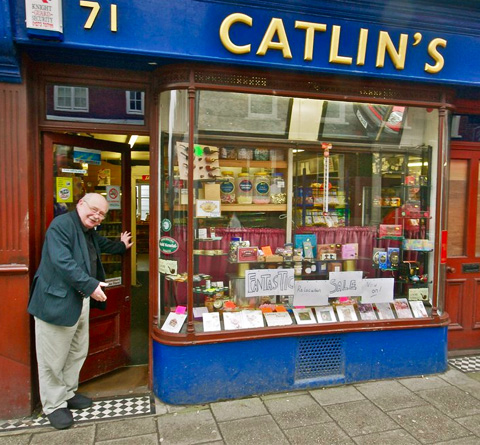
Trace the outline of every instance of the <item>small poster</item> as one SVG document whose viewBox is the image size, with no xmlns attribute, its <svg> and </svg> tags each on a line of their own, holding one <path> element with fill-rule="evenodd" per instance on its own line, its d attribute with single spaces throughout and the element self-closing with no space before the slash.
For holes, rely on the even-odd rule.
<svg viewBox="0 0 480 445">
<path fill-rule="evenodd" d="M 111 179 L 111 170 L 109 169 L 99 169 L 97 175 L 97 185 L 102 186 L 106 186 L 110 185 Z"/>
<path fill-rule="evenodd" d="M 57 203 L 73 203 L 73 178 L 69 177 L 56 177 L 56 197 Z"/>
<path fill-rule="evenodd" d="M 353 321 L 357 321 L 357 316 L 353 305 L 351 304 L 348 304 L 344 305 L 337 305 L 336 309 L 339 321 L 344 322 Z"/>
<path fill-rule="evenodd" d="M 329 288 L 329 284 L 327 280 L 299 280 L 295 282 L 295 286 L 293 304 L 295 306 L 311 306 L 324 305 L 328 304 Z"/>
<path fill-rule="evenodd" d="M 203 322 L 203 328 L 204 332 L 210 332 L 219 331 L 221 330 L 221 326 L 219 314 L 218 312 L 207 312 L 202 314 Z"/>
<path fill-rule="evenodd" d="M 315 316 L 314 316 L 311 308 L 294 308 L 293 311 L 297 324 L 301 325 L 302 324 L 315 324 L 316 322 Z"/>
<path fill-rule="evenodd" d="M 112 210 L 116 210 L 121 209 L 121 193 L 120 186 L 115 186 L 107 185 L 106 188 L 106 197 L 107 201 L 109 204 L 109 209 Z"/>
<path fill-rule="evenodd" d="M 196 200 L 196 216 L 199 217 L 213 218 L 217 218 L 221 217 L 221 212 L 220 201 L 210 200 Z"/>
<path fill-rule="evenodd" d="M 248 329 L 251 328 L 259 328 L 264 327 L 264 323 L 262 314 L 262 310 L 244 310 L 241 312 L 242 316 L 242 328 Z"/>
<path fill-rule="evenodd" d="M 275 326 L 283 326 L 290 325 L 292 324 L 292 320 L 290 314 L 287 312 L 268 312 L 270 313 L 265 313 L 263 314 L 267 323 L 268 327 Z"/>
<path fill-rule="evenodd" d="M 88 149 L 79 147 L 74 147 L 73 160 L 77 163 L 81 163 L 95 165 L 101 165 L 101 150 Z"/>
<path fill-rule="evenodd" d="M 325 305 L 323 306 L 319 306 L 314 308 L 315 310 L 317 321 L 319 323 L 328 323 L 335 322 L 337 321 L 333 307 L 329 305 Z"/>
</svg>

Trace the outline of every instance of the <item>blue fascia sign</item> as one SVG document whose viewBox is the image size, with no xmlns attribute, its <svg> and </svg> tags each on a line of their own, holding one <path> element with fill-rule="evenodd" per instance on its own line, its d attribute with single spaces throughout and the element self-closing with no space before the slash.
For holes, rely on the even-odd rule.
<svg viewBox="0 0 480 445">
<path fill-rule="evenodd" d="M 413 20 L 407 28 L 377 21 L 367 22 L 317 14 L 289 11 L 280 11 L 214 2 L 187 0 L 180 1 L 148 0 L 80 1 L 63 3 L 63 42 L 44 42 L 32 38 L 25 26 L 25 3 L 17 3 L 16 19 L 17 23 L 16 41 L 20 44 L 47 45 L 60 48 L 105 51 L 117 54 L 199 61 L 317 72 L 347 74 L 440 83 L 480 85 L 480 59 L 476 50 L 480 45 L 480 37 L 443 32 L 439 23 L 437 31 L 432 26 L 415 28 Z M 25 0 L 29 3 L 36 0 Z"/>
</svg>

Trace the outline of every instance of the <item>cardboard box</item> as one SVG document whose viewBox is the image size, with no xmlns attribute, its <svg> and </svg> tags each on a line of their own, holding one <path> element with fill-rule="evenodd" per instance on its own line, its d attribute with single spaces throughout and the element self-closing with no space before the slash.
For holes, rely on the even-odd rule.
<svg viewBox="0 0 480 445">
<path fill-rule="evenodd" d="M 238 258 L 237 262 L 256 262 L 257 260 L 257 253 L 258 251 L 257 247 L 238 247 L 238 254 L 237 252 Z"/>
</svg>

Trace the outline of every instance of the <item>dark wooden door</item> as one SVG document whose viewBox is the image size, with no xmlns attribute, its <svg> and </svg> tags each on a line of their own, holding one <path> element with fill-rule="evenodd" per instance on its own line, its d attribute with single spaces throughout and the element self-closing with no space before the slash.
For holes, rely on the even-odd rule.
<svg viewBox="0 0 480 445">
<path fill-rule="evenodd" d="M 44 160 L 44 197 L 43 234 L 55 216 L 74 209 L 78 201 L 85 193 L 94 192 L 103 194 L 110 202 L 110 208 L 107 217 L 97 229 L 101 235 L 117 240 L 122 232 L 131 230 L 130 146 L 123 144 L 89 138 L 53 133 L 44 133 L 43 138 Z M 129 359 L 130 325 L 130 302 L 131 264 L 129 250 L 125 256 L 102 255 L 102 260 L 110 285 L 107 289 L 107 310 L 103 311 L 96 309 L 91 311 L 90 322 L 90 342 L 89 353 L 79 379 L 84 381 L 114 370 L 127 364 Z"/>
<path fill-rule="evenodd" d="M 446 292 L 446 311 L 450 314 L 451 322 L 449 329 L 449 349 L 480 349 L 480 196 L 480 143 L 453 143 L 450 158 L 448 226 L 447 265 Z"/>
</svg>

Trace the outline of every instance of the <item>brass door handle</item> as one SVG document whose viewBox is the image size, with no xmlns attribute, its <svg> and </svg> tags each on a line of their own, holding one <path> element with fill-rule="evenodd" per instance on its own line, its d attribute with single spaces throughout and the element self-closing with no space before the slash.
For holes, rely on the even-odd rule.
<svg viewBox="0 0 480 445">
<path fill-rule="evenodd" d="M 452 267 L 448 266 L 446 268 L 446 272 L 449 273 L 455 273 L 456 271 L 456 269 Z"/>
</svg>

